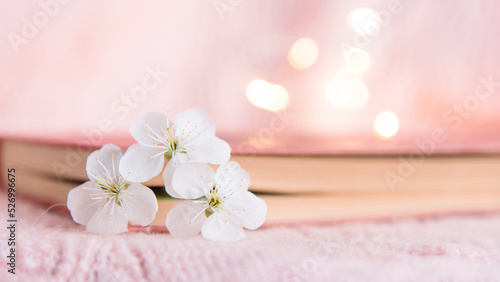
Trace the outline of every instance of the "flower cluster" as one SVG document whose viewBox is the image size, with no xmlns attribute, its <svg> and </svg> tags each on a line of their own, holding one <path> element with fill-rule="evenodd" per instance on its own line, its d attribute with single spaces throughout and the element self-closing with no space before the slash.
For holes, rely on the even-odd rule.
<svg viewBox="0 0 500 282">
<path fill-rule="evenodd" d="M 172 236 L 179 237 L 192 236 L 200 232 L 206 238 L 218 241 L 235 241 L 244 238 L 243 228 L 256 229 L 263 224 L 267 211 L 267 207 L 264 201 L 248 191 L 250 180 L 248 173 L 237 163 L 229 160 L 231 149 L 228 143 L 215 136 L 215 123 L 204 110 L 193 108 L 180 113 L 171 122 L 166 115 L 159 113 L 147 114 L 132 125 L 129 131 L 138 143 L 129 147 L 123 155 L 121 149 L 109 143 L 88 156 L 86 168 L 89 181 L 71 190 L 68 195 L 67 205 L 75 222 L 86 226 L 87 230 L 95 233 L 112 234 L 126 232 L 129 222 L 144 226 L 152 222 L 158 210 L 157 200 L 152 190 L 140 183 L 145 182 L 162 173 L 166 191 L 172 197 L 186 200 L 176 205 L 167 215 L 166 226 Z M 209 164 L 218 165 L 216 172 Z"/>
</svg>

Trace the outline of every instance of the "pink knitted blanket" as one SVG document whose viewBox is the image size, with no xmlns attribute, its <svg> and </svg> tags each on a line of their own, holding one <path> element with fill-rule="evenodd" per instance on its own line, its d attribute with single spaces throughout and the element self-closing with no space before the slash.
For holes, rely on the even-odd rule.
<svg viewBox="0 0 500 282">
<path fill-rule="evenodd" d="M 8 230 L 1 228 L 1 261 L 0 281 L 96 281 L 365 281 L 500 281 L 500 214 L 477 216 L 456 216 L 371 222 L 351 222 L 339 224 L 321 225 L 274 226 L 247 233 L 247 238 L 239 242 L 222 244 L 206 240 L 200 236 L 188 239 L 174 239 L 167 233 L 148 234 L 144 233 L 132 233 L 110 236 L 95 235 L 85 232 L 84 227 L 76 225 L 67 215 L 50 212 L 43 214 L 45 208 L 21 198 L 18 202 L 17 248 L 16 275 L 8 274 L 6 266 Z M 0 214 L 3 224 L 7 225 L 6 196 L 0 193 L 0 206 L 4 207 Z"/>
</svg>

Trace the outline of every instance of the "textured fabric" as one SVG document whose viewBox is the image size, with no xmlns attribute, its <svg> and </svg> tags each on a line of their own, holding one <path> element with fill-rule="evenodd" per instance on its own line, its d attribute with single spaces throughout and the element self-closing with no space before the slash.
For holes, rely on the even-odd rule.
<svg viewBox="0 0 500 282">
<path fill-rule="evenodd" d="M 8 249 L 6 228 L 1 228 L 1 281 L 48 281 L 262 281 L 500 281 L 500 214 L 481 216 L 457 216 L 372 222 L 352 222 L 319 226 L 309 225 L 270 227 L 246 233 L 248 237 L 239 242 L 223 244 L 209 241 L 199 236 L 188 239 L 174 239 L 167 233 L 148 234 L 142 233 L 132 233 L 110 236 L 95 235 L 84 231 L 84 227 L 74 224 L 68 216 L 58 213 L 49 212 L 40 217 L 45 208 L 21 198 L 18 202 L 18 232 L 17 275 L 6 273 L 5 264 Z M 6 207 L 6 196 L 1 192 L 1 206 Z M 1 213 L 2 222 L 6 223 L 6 210 Z"/>
</svg>

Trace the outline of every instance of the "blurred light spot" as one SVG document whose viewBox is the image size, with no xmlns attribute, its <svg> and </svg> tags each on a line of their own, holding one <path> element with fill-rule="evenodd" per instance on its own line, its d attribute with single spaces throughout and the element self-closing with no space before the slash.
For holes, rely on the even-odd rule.
<svg viewBox="0 0 500 282">
<path fill-rule="evenodd" d="M 326 87 L 326 98 L 328 102 L 337 107 L 341 107 L 346 106 L 356 109 L 360 109 L 364 107 L 368 103 L 369 97 L 369 93 L 368 89 L 362 80 L 358 78 L 352 78 L 336 77 L 329 82 Z"/>
<path fill-rule="evenodd" d="M 380 27 L 379 22 L 379 14 L 374 11 L 370 9 L 366 8 L 360 8 L 351 12 L 350 17 L 350 23 L 355 32 L 360 34 L 367 35 L 377 32 Z"/>
<path fill-rule="evenodd" d="M 345 62 L 347 70 L 353 73 L 360 74 L 366 72 L 369 68 L 371 63 L 371 59 L 369 54 L 365 50 L 358 48 L 352 48 L 347 52 L 345 54 Z"/>
<path fill-rule="evenodd" d="M 303 70 L 311 67 L 316 61 L 318 57 L 318 47 L 314 40 L 307 38 L 301 38 L 296 41 L 290 50 L 288 54 L 288 61 L 292 67 L 299 70 Z"/>
<path fill-rule="evenodd" d="M 270 86 L 274 97 L 274 101 L 271 106 L 266 109 L 273 111 L 278 111 L 283 109 L 288 104 L 289 96 L 288 92 L 287 91 L 284 87 L 280 85 L 275 84 Z"/>
<path fill-rule="evenodd" d="M 272 102 L 271 86 L 268 82 L 261 79 L 258 79 L 253 81 L 248 85 L 246 93 L 248 100 L 254 105 L 261 108 L 266 108 L 271 106 Z"/>
<path fill-rule="evenodd" d="M 398 118 L 394 113 L 388 112 L 384 112 L 379 114 L 378 114 L 376 118 L 374 123 L 374 127 L 375 131 L 378 136 L 379 137 L 383 139 L 388 139 L 392 137 L 398 132 L 399 128 L 399 122 Z"/>
<path fill-rule="evenodd" d="M 246 95 L 248 99 L 254 106 L 265 109 L 271 111 L 279 111 L 286 107 L 289 99 L 289 95 L 286 89 L 282 85 L 272 84 L 262 79 L 258 79 L 253 81 L 249 84 L 247 88 Z"/>
</svg>

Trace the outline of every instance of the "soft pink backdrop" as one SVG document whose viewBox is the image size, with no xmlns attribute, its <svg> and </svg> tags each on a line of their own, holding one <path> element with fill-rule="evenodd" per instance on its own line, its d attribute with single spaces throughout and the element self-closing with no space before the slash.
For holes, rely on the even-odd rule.
<svg viewBox="0 0 500 282">
<path fill-rule="evenodd" d="M 212 1 L 74 1 L 58 5 L 58 11 L 28 42 L 20 45 L 17 54 L 9 40 L 10 33 L 22 34 L 25 17 L 30 23 L 42 8 L 36 1 L 5 1 L 0 3 L 0 63 L 1 135 L 56 136 L 71 134 L 81 135 L 83 130 L 96 130 L 103 119 L 109 118 L 114 128 L 106 135 L 125 134 L 132 122 L 147 112 L 169 110 L 172 116 L 184 108 L 195 106 L 206 108 L 215 119 L 221 136 L 241 140 L 257 136 L 263 128 L 268 128 L 275 114 L 251 105 L 245 95 L 246 85 L 255 78 L 262 78 L 285 87 L 291 96 L 286 111 L 295 116 L 282 132 L 274 132 L 273 141 L 284 140 L 303 144 L 313 140 L 341 140 L 346 147 L 370 145 L 358 141 L 375 139 L 372 128 L 376 113 L 388 110 L 398 114 L 401 123 L 400 130 L 392 141 L 376 141 L 388 147 L 400 142 L 413 144 L 414 138 L 428 138 L 435 127 L 443 127 L 451 137 L 448 141 L 468 144 L 472 142 L 487 143 L 491 151 L 500 148 L 495 142 L 500 134 L 500 96 L 498 90 L 486 100 L 456 129 L 442 118 L 444 112 L 474 93 L 480 77 L 492 76 L 494 81 L 500 81 L 500 40 L 499 1 L 400 1 L 401 12 L 392 15 L 390 23 L 364 47 L 372 59 L 371 69 L 362 77 L 370 92 L 370 101 L 364 109 L 358 110 L 335 108 L 325 100 L 325 85 L 343 65 L 342 43 L 355 45 L 356 33 L 347 25 L 347 16 L 354 8 L 367 7 L 377 11 L 387 10 L 389 1 L 219 1 L 236 4 L 220 18 Z M 112 106 L 123 93 L 129 94 L 134 87 L 141 84 L 147 68 L 157 66 L 170 75 L 129 113 L 113 111 Z M 318 43 L 319 59 L 312 68 L 304 71 L 295 70 L 287 63 L 287 52 L 299 37 L 310 37 Z"/>
</svg>

